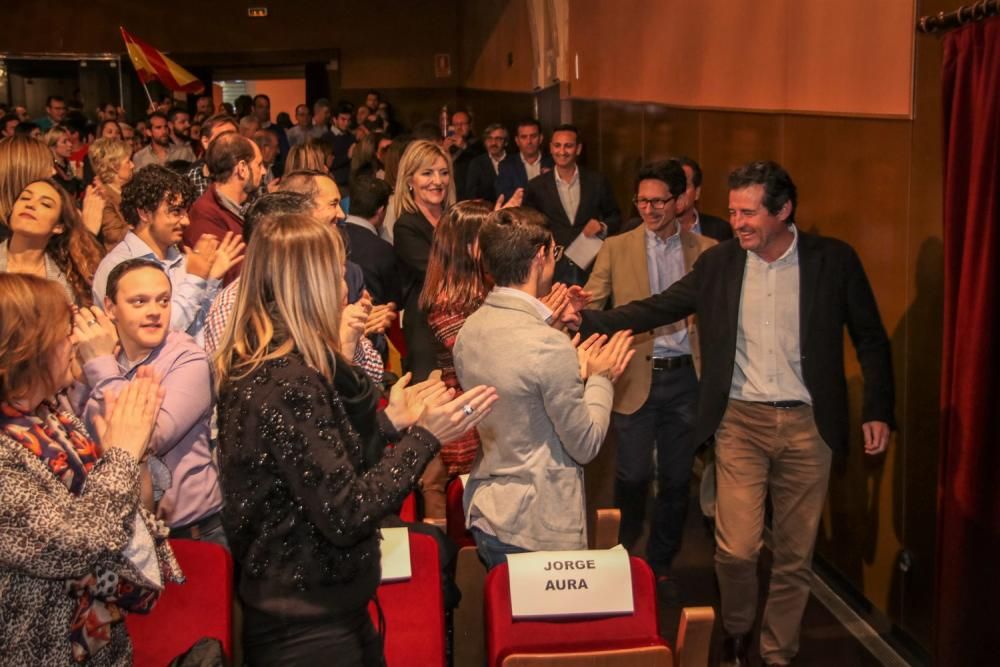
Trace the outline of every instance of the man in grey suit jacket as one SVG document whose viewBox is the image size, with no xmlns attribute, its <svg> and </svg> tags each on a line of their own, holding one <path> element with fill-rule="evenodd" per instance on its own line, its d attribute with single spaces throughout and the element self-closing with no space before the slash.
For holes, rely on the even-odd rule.
<svg viewBox="0 0 1000 667">
<path fill-rule="evenodd" d="M 483 262 L 497 284 L 481 308 L 468 318 L 454 345 L 455 368 L 462 387 L 488 382 L 503 397 L 478 427 L 482 446 L 473 467 L 464 497 L 466 519 L 487 568 L 505 562 L 507 554 L 528 551 L 585 549 L 587 545 L 582 465 L 595 458 L 607 432 L 613 398 L 613 385 L 632 357 L 630 332 L 621 332 L 602 345 L 604 339 L 590 339 L 576 349 L 567 335 L 549 325 L 553 312 L 538 299 L 549 293 L 560 247 L 556 246 L 542 215 L 529 209 L 509 208 L 492 213 L 479 234 Z"/>
</svg>

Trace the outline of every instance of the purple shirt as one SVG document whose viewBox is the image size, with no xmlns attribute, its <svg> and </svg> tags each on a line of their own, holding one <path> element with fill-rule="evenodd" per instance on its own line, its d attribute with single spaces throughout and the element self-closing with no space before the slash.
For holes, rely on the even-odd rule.
<svg viewBox="0 0 1000 667">
<path fill-rule="evenodd" d="M 161 345 L 140 361 L 130 364 L 123 352 L 116 359 L 111 355 L 100 356 L 87 362 L 83 368 L 90 390 L 83 413 L 86 425 L 92 429 L 94 415 L 104 413 L 103 391 L 110 390 L 116 395 L 141 366 L 150 366 L 162 376 L 161 384 L 165 393 L 148 451 L 161 460 L 171 471 L 172 483 L 159 502 L 156 515 L 172 527 L 185 526 L 219 511 L 223 505 L 217 470 L 210 447 L 210 422 L 213 405 L 212 383 L 207 355 L 188 334 L 172 330 Z"/>
</svg>

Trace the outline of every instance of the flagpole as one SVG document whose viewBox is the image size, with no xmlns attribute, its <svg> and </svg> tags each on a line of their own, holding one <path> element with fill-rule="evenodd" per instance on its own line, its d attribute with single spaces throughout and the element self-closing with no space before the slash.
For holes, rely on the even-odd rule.
<svg viewBox="0 0 1000 667">
<path fill-rule="evenodd" d="M 149 107 L 155 111 L 155 105 L 146 83 L 140 75 L 139 77 L 139 72 L 137 70 L 137 75 L 147 96 L 149 103 Z M 128 52 L 128 40 L 123 26 L 119 26 L 119 29 L 126 44 L 126 49 Z M 129 53 L 131 61 L 131 54 Z"/>
<path fill-rule="evenodd" d="M 145 82 L 140 79 L 141 83 L 149 101 L 150 108 L 155 110 L 155 104 L 152 98 L 147 86 Z"/>
</svg>

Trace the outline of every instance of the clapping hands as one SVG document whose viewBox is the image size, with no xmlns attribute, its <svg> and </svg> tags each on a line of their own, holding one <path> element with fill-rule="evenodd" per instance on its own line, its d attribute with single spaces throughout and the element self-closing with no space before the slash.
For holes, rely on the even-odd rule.
<svg viewBox="0 0 1000 667">
<path fill-rule="evenodd" d="M 184 247 L 186 259 L 185 269 L 188 273 L 204 279 L 221 279 L 229 269 L 242 262 L 245 244 L 242 238 L 235 235 L 231 232 L 227 232 L 221 242 L 212 234 L 203 234 L 195 244 L 194 248 Z"/>
<path fill-rule="evenodd" d="M 81 366 L 93 359 L 101 356 L 114 354 L 118 341 L 118 335 L 115 325 L 101 309 L 95 306 L 90 308 L 84 307 L 74 312 L 73 319 L 73 330 L 77 345 L 76 350 L 77 356 Z"/>
<path fill-rule="evenodd" d="M 606 334 L 594 334 L 582 342 L 579 333 L 573 337 L 572 342 L 577 349 L 581 377 L 585 382 L 591 375 L 603 375 L 615 383 L 621 375 L 634 355 L 635 350 L 631 348 L 633 341 L 632 331 L 626 330 L 615 333 L 609 340 Z"/>
<path fill-rule="evenodd" d="M 120 448 L 130 453 L 137 461 L 143 459 L 146 449 L 153 434 L 157 416 L 163 399 L 164 393 L 160 385 L 160 377 L 148 366 L 139 368 L 134 377 L 117 396 L 105 391 L 103 398 L 105 406 L 102 415 L 95 415 L 93 422 L 96 433 L 103 449 Z"/>
<path fill-rule="evenodd" d="M 409 384 L 412 379 L 412 373 L 406 373 L 391 387 L 388 404 L 385 409 L 385 413 L 397 430 L 402 430 L 414 424 L 422 415 L 428 405 L 438 405 L 446 403 L 454 397 L 455 392 L 449 389 L 441 379 L 441 370 L 436 370 L 431 372 L 427 380 L 413 385 Z"/>
<path fill-rule="evenodd" d="M 568 329 L 574 330 L 578 329 L 582 320 L 579 312 L 586 307 L 592 297 L 592 293 L 577 285 L 567 287 L 564 283 L 554 283 L 549 293 L 539 299 L 553 312 L 548 321 L 551 326 L 561 331 Z"/>
</svg>

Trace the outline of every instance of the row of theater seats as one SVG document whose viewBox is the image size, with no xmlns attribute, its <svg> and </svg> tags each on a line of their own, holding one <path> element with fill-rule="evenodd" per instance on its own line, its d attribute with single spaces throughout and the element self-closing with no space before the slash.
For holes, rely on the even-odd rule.
<svg viewBox="0 0 1000 667">
<path fill-rule="evenodd" d="M 707 664 L 714 619 L 713 608 L 684 608 L 675 646 L 670 646 L 660 635 L 653 573 L 643 559 L 630 558 L 635 611 L 630 615 L 588 619 L 545 620 L 513 620 L 507 566 L 503 565 L 488 573 L 478 559 L 471 536 L 465 531 L 461 508 L 462 482 L 456 479 L 449 487 L 448 533 L 460 546 L 455 578 L 464 598 L 454 614 L 453 664 L 457 667 L 546 667 L 588 665 L 643 667 L 702 667 Z M 228 658 L 233 658 L 232 561 L 227 551 L 218 545 L 187 540 L 171 540 L 188 581 L 184 586 L 169 584 L 152 614 L 128 616 L 127 624 L 134 646 L 135 666 L 164 666 L 204 637 L 218 638 Z M 405 581 L 381 584 L 377 594 L 384 620 L 386 662 L 389 667 L 446 666 L 446 633 L 438 548 L 432 537 L 412 532 L 408 533 L 413 576 Z M 610 548 L 617 540 L 618 510 L 598 510 L 593 548 Z M 411 495 L 399 514 L 406 521 L 416 520 L 416 504 Z M 374 623 L 379 623 L 374 603 L 369 607 Z"/>
</svg>

